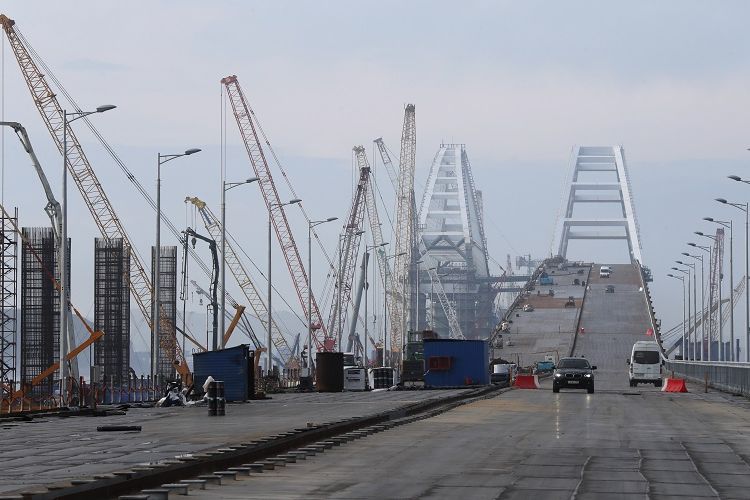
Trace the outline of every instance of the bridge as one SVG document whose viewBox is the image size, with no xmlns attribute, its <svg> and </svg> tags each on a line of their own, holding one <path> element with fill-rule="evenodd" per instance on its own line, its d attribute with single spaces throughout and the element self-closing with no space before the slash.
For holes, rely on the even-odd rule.
<svg viewBox="0 0 750 500">
<path fill-rule="evenodd" d="M 747 364 L 665 359 L 664 376 L 686 377 L 688 393 L 663 392 L 654 386 L 629 387 L 627 360 L 634 342 L 661 338 L 648 287 L 648 274 L 638 259 L 641 253 L 631 203 L 616 227 L 627 228 L 617 239 L 627 239 L 632 263 L 612 265 L 609 277 L 600 275 L 601 262 L 571 262 L 560 257 L 543 261 L 505 315 L 492 340 L 492 357 L 503 357 L 525 367 L 550 355 L 585 357 L 595 366 L 595 392 L 564 390 L 553 394 L 551 378 L 541 378 L 539 389 L 528 390 L 490 386 L 436 391 L 422 390 L 289 394 L 228 407 L 225 418 L 206 418 L 205 408 L 108 407 L 84 414 L 105 418 L 60 418 L 57 413 L 0 419 L 4 435 L 0 464 L 0 494 L 4 498 L 164 498 L 183 492 L 195 498 L 416 498 L 515 499 L 746 498 L 750 480 L 750 444 Z M 570 191 L 573 201 L 598 200 L 589 185 L 587 198 L 576 198 L 576 188 Z M 96 432 L 99 424 L 114 430 L 124 425 L 133 432 Z M 617 166 L 618 182 L 627 186 L 626 170 Z M 609 200 L 621 204 L 631 198 L 621 193 Z M 564 239 L 582 235 L 566 229 L 560 236 Z M 573 169 L 579 169 L 581 155 L 576 155 Z"/>
</svg>

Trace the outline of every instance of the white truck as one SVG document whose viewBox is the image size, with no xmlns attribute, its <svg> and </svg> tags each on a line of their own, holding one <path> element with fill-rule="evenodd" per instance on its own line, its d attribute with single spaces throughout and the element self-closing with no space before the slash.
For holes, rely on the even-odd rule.
<svg viewBox="0 0 750 500">
<path fill-rule="evenodd" d="M 627 361 L 629 368 L 629 381 L 631 387 L 635 387 L 640 383 L 653 383 L 655 387 L 662 387 L 662 362 L 659 348 L 656 342 L 652 341 L 636 341 L 633 346 L 630 357 Z"/>
</svg>

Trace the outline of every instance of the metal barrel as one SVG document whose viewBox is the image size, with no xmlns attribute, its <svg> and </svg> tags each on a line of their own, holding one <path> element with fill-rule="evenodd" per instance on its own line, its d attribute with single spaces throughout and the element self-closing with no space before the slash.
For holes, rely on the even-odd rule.
<svg viewBox="0 0 750 500">
<path fill-rule="evenodd" d="M 224 381 L 216 381 L 216 389 L 217 411 L 216 415 L 220 416 L 224 416 L 225 414 L 226 399 L 225 396 L 225 386 Z"/>
<path fill-rule="evenodd" d="M 393 369 L 386 367 L 381 367 L 372 369 L 373 379 L 373 389 L 379 389 L 388 388 L 393 385 Z"/>
<path fill-rule="evenodd" d="M 218 407 L 217 392 L 217 381 L 210 381 L 207 388 L 208 406 L 208 416 L 216 416 Z"/>
<path fill-rule="evenodd" d="M 344 381 L 343 358 L 343 353 L 339 352 L 316 352 L 316 368 L 315 375 L 316 387 L 318 392 L 342 392 Z"/>
</svg>

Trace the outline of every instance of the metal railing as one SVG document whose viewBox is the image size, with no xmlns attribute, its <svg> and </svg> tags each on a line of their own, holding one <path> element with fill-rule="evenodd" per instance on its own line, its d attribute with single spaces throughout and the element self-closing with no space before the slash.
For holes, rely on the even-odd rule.
<svg viewBox="0 0 750 500">
<path fill-rule="evenodd" d="M 664 364 L 667 370 L 693 381 L 722 391 L 750 396 L 750 363 L 738 363 L 690 361 L 670 360 Z"/>
</svg>

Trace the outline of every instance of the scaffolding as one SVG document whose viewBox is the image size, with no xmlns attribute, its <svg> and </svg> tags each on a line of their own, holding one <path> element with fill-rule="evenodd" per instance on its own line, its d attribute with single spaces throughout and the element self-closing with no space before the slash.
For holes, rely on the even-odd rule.
<svg viewBox="0 0 750 500">
<path fill-rule="evenodd" d="M 0 354 L 0 399 L 7 400 L 14 391 L 17 378 L 16 370 L 17 338 L 17 287 L 18 255 L 17 234 L 15 230 L 18 218 L 18 211 L 16 207 L 13 217 L 7 217 L 5 211 L 0 216 Z"/>
<path fill-rule="evenodd" d="M 176 332 L 175 327 L 176 323 L 177 279 L 177 246 L 162 246 L 160 256 L 159 282 L 160 290 L 159 302 L 162 310 L 162 320 L 159 330 L 159 350 L 157 354 L 157 374 L 164 380 L 172 380 L 175 376 L 176 344 Z M 154 271 L 156 267 L 155 258 L 155 247 L 152 247 L 152 282 L 155 283 Z"/>
<path fill-rule="evenodd" d="M 20 348 L 21 384 L 30 384 L 34 378 L 57 361 L 59 356 L 60 294 L 49 275 L 59 278 L 58 254 L 55 247 L 55 238 L 51 227 L 26 228 L 22 228 L 23 238 L 28 244 L 22 246 L 21 257 L 21 327 Z M 54 376 L 50 375 L 47 379 L 36 385 L 29 394 L 39 397 L 54 394 Z M 68 288 L 70 284 L 70 258 L 67 262 L 68 272 Z M 70 250 L 70 239 L 67 246 Z"/>
<path fill-rule="evenodd" d="M 130 289 L 128 275 L 130 267 L 130 252 L 128 247 L 124 246 L 122 238 L 95 238 L 95 265 L 94 288 L 95 315 L 94 330 L 106 332 L 102 340 L 94 344 L 94 364 L 102 367 L 102 373 L 106 381 L 121 384 L 128 380 L 130 363 Z"/>
</svg>

